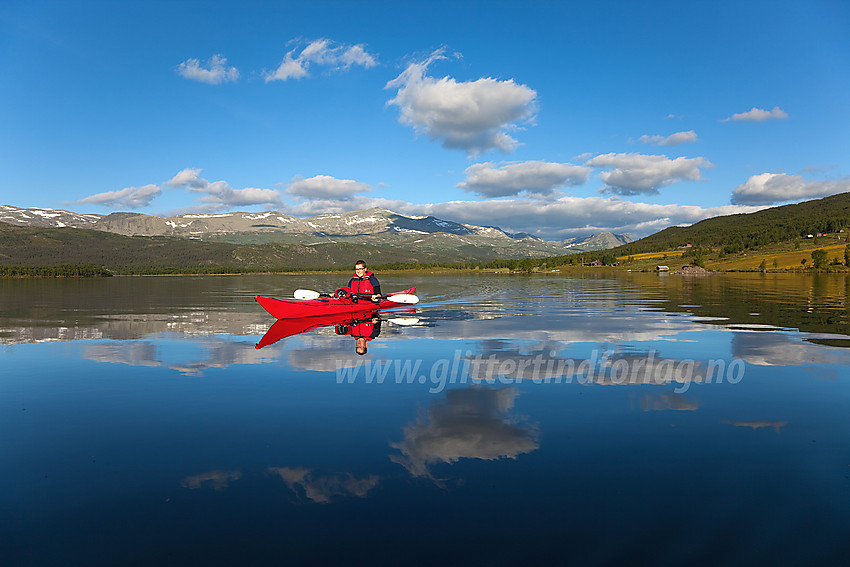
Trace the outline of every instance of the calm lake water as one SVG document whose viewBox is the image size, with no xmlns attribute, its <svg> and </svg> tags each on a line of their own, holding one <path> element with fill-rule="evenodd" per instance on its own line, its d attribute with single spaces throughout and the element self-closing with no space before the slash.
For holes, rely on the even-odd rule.
<svg viewBox="0 0 850 567">
<path fill-rule="evenodd" d="M 254 294 L 286 297 L 299 288 L 333 290 L 346 276 L 159 277 L 56 281 L 0 281 L 0 564 L 11 565 L 846 565 L 850 550 L 850 280 L 842 276 L 732 274 L 698 277 L 646 274 L 551 276 L 385 275 L 380 279 L 385 292 L 415 286 L 423 302 L 412 312 L 382 313 L 366 356 L 357 356 L 351 332 L 365 322 L 345 321 L 255 347 L 274 321 L 253 299 Z"/>
</svg>

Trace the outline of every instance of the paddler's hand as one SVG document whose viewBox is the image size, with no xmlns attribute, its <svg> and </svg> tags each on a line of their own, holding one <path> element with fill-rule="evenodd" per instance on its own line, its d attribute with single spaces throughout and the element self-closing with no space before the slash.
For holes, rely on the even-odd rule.
<svg viewBox="0 0 850 567">
<path fill-rule="evenodd" d="M 378 302 L 380 298 L 380 295 L 374 294 L 373 296 L 372 294 L 371 300 L 374 302 Z"/>
</svg>

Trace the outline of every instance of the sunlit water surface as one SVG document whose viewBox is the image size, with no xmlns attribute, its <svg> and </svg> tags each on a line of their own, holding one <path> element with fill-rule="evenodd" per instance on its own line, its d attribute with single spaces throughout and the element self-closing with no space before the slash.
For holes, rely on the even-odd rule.
<svg viewBox="0 0 850 567">
<path fill-rule="evenodd" d="M 339 276 L 173 277 L 54 281 L 0 281 L 0 556 L 3 565 L 409 565 L 690 564 L 717 565 L 843 565 L 850 554 L 850 328 L 847 279 L 842 276 L 721 275 L 689 278 L 650 274 L 598 277 L 393 274 L 381 278 L 385 292 L 416 286 L 422 302 L 414 312 L 381 313 L 380 333 L 358 357 L 350 330 L 358 321 L 323 327 L 254 348 L 274 321 L 252 300 L 255 294 L 285 297 L 297 288 L 332 290 L 346 278 Z"/>
</svg>

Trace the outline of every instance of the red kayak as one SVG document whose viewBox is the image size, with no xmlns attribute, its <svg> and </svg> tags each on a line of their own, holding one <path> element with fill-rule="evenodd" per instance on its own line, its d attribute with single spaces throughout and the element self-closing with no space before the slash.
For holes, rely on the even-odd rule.
<svg viewBox="0 0 850 567">
<path fill-rule="evenodd" d="M 366 299 L 360 299 L 356 301 L 353 297 L 335 298 L 337 297 L 303 300 L 297 299 L 283 300 L 260 296 L 255 296 L 256 301 L 268 312 L 277 319 L 311 317 L 348 313 L 366 312 L 396 307 L 400 307 L 399 303 L 386 299 L 376 302 Z M 414 294 L 416 288 L 415 287 L 396 293 L 403 294 Z"/>
<path fill-rule="evenodd" d="M 318 328 L 344 323 L 351 323 L 354 319 L 354 315 L 347 313 L 342 314 L 326 315 L 296 318 L 286 318 L 278 319 L 269 329 L 254 348 L 260 349 L 275 343 L 280 340 L 287 337 L 311 331 Z M 374 313 L 361 313 L 356 316 L 363 317 L 374 315 Z"/>
<path fill-rule="evenodd" d="M 325 315 L 297 318 L 290 318 L 278 319 L 267 331 L 258 343 L 255 348 L 260 349 L 275 343 L 284 338 L 312 331 L 322 327 L 337 326 L 336 335 L 344 335 L 349 333 L 351 327 L 361 322 L 369 320 L 379 315 L 373 311 L 365 311 L 365 312 Z M 417 310 L 408 308 L 393 311 L 391 315 L 395 316 L 407 314 L 415 314 Z"/>
</svg>

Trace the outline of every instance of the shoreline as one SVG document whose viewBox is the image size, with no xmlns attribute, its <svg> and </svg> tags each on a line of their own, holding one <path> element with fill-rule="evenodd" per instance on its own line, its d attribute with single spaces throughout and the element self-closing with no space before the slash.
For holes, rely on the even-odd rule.
<svg viewBox="0 0 850 567">
<path fill-rule="evenodd" d="M 820 270 L 800 268 L 772 269 L 737 269 L 719 270 L 709 268 L 689 271 L 687 264 L 682 266 L 669 266 L 669 270 L 659 271 L 653 268 L 634 269 L 623 266 L 561 266 L 549 269 L 515 270 L 507 268 L 454 268 L 442 266 L 437 267 L 377 269 L 382 274 L 468 274 L 541 276 L 590 274 L 599 275 L 637 273 L 664 276 L 696 277 L 731 274 L 814 275 L 850 275 L 850 269 L 843 266 L 832 269 Z M 92 279 L 112 277 L 124 278 L 141 277 L 215 277 L 287 275 L 298 276 L 333 274 L 347 274 L 350 270 L 344 269 L 265 271 L 227 272 L 215 273 L 166 271 L 146 273 L 113 273 L 108 268 L 98 274 L 86 275 L 75 275 L 61 274 L 55 275 L 21 274 L 9 275 L 0 273 L 0 280 L 31 279 Z M 34 271 L 48 272 L 56 266 L 25 266 Z"/>
</svg>

